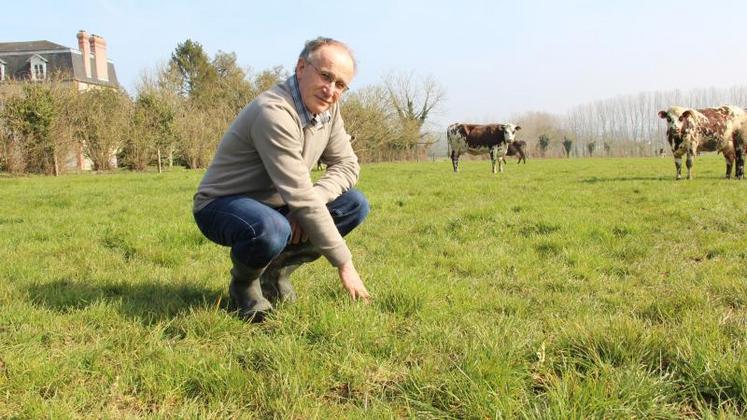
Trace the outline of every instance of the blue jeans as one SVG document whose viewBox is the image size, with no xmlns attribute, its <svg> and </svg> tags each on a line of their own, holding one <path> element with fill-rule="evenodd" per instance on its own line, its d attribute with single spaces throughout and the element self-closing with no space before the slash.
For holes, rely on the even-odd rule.
<svg viewBox="0 0 747 420">
<path fill-rule="evenodd" d="M 285 249 L 291 238 L 291 228 L 286 216 L 289 211 L 287 207 L 273 208 L 242 195 L 219 197 L 194 214 L 195 221 L 205 237 L 220 245 L 231 247 L 232 256 L 250 267 L 260 268 L 265 266 Z M 370 211 L 367 199 L 359 190 L 351 189 L 326 205 L 340 234 L 344 236 L 361 224 Z"/>
</svg>

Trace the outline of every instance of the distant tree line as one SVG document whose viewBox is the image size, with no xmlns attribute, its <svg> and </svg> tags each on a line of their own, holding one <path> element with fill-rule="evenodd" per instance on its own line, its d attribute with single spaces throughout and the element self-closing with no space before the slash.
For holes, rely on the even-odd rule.
<svg viewBox="0 0 747 420">
<path fill-rule="evenodd" d="M 82 166 L 81 157 L 96 171 L 122 167 L 139 171 L 167 167 L 205 168 L 210 162 L 224 132 L 237 113 L 256 96 L 289 76 L 293 72 L 278 66 L 257 72 L 241 68 L 234 53 L 218 52 L 211 59 L 198 42 L 187 40 L 177 45 L 166 65 L 142 76 L 132 96 L 121 90 L 102 88 L 78 92 L 72 85 L 61 82 L 64 77 L 53 77 L 43 82 L 4 82 L 0 87 L 0 172 L 58 174 Z M 726 104 L 747 107 L 747 87 L 734 87 L 643 93 L 596 101 L 574 107 L 565 116 L 542 112 L 528 112 L 513 116 L 510 121 L 523 126 L 517 138 L 527 141 L 530 155 L 544 157 L 625 156 L 654 155 L 665 145 L 665 124 L 658 118 L 657 111 L 676 105 L 698 108 Z M 418 78 L 412 73 L 390 73 L 378 84 L 366 86 L 346 94 L 341 102 L 347 130 L 354 137 L 353 146 L 362 162 L 369 162 L 426 158 L 428 151 L 443 135 L 442 130 L 431 131 L 429 121 L 445 99 L 445 90 L 433 78 Z"/>
<path fill-rule="evenodd" d="M 64 77 L 53 77 L 43 82 L 4 82 L 0 96 L 0 171 L 18 174 L 31 173 L 55 175 L 80 166 L 76 159 L 84 156 L 94 170 L 108 170 L 117 166 L 139 171 L 176 165 L 188 168 L 205 168 L 211 161 L 221 137 L 237 113 L 256 96 L 289 76 L 291 72 L 279 66 L 256 73 L 240 68 L 235 54 L 218 51 L 212 60 L 197 41 L 188 40 L 178 44 L 166 65 L 152 73 L 143 75 L 132 97 L 122 90 L 103 88 L 78 92 L 72 84 L 61 82 Z M 363 162 L 419 158 L 436 139 L 427 129 L 427 120 L 444 99 L 444 91 L 432 78 L 418 79 L 412 74 L 393 74 L 385 77 L 380 85 L 369 86 L 347 93 L 341 102 L 347 130 L 354 137 L 353 146 Z"/>
</svg>

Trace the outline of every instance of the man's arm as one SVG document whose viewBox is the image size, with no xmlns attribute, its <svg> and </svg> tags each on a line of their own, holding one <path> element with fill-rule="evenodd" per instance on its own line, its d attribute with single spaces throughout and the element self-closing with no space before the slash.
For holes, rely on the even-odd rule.
<svg viewBox="0 0 747 420">
<path fill-rule="evenodd" d="M 346 133 L 343 121 L 340 115 L 338 106 L 333 114 L 331 130 L 329 142 L 322 155 L 322 161 L 327 164 L 327 168 L 323 176 L 315 182 L 314 187 L 326 202 L 330 202 L 354 186 L 358 179 L 360 172 L 360 165 L 350 142 L 350 136 Z"/>
<path fill-rule="evenodd" d="M 267 104 L 259 112 L 251 127 L 251 137 L 266 170 L 280 196 L 290 209 L 289 218 L 299 224 L 309 239 L 334 266 L 338 267 L 351 260 L 352 256 L 343 239 L 336 227 L 324 200 L 313 186 L 308 169 L 302 157 L 303 134 L 297 120 L 291 115 L 292 111 L 281 104 Z"/>
<path fill-rule="evenodd" d="M 289 218 L 293 227 L 292 241 L 297 240 L 296 236 L 307 236 L 338 271 L 342 285 L 354 300 L 360 299 L 369 303 L 370 296 L 352 261 L 352 255 L 336 227 L 317 185 L 312 186 L 310 175 L 301 155 L 303 135 L 291 115 L 281 109 L 269 109 L 257 118 L 262 120 L 255 123 L 251 134 L 264 165 L 277 190 L 290 209 Z M 357 168 L 357 158 L 354 164 Z"/>
</svg>

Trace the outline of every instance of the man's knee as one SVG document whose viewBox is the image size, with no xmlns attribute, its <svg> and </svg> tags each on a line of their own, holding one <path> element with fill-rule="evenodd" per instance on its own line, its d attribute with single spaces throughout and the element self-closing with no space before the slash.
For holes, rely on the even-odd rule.
<svg viewBox="0 0 747 420">
<path fill-rule="evenodd" d="M 352 216 L 362 222 L 370 212 L 369 202 L 363 193 L 355 189 L 350 189 L 336 200 L 332 202 L 331 209 L 333 216 Z"/>
<path fill-rule="evenodd" d="M 233 247 L 232 251 L 236 257 L 253 267 L 260 267 L 266 265 L 275 257 L 280 254 L 287 245 L 291 237 L 291 228 L 286 218 L 279 214 L 261 219 L 252 225 L 252 229 L 245 231 L 245 235 L 237 240 Z"/>
<path fill-rule="evenodd" d="M 363 193 L 355 189 L 351 189 L 327 205 L 338 229 L 343 236 L 362 223 L 370 211 L 369 202 Z"/>
</svg>

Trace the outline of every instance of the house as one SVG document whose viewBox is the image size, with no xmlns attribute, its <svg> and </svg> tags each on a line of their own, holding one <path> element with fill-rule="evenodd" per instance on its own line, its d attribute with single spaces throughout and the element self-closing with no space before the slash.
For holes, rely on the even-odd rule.
<svg viewBox="0 0 747 420">
<path fill-rule="evenodd" d="M 76 84 L 78 90 L 85 90 L 96 86 L 117 88 L 119 86 L 114 65 L 107 57 L 107 44 L 103 37 L 81 30 L 77 33 L 78 49 L 69 48 L 46 40 L 18 42 L 0 42 L 0 82 L 10 80 L 45 80 L 59 73 L 63 80 Z"/>
<path fill-rule="evenodd" d="M 7 82 L 12 80 L 19 81 L 38 81 L 47 80 L 53 77 L 60 77 L 63 83 L 73 83 L 79 92 L 94 88 L 120 88 L 114 65 L 107 57 L 107 44 L 103 37 L 81 30 L 77 33 L 78 49 L 71 48 L 45 40 L 17 42 L 0 42 L 0 108 L 2 104 L 2 95 L 16 92 L 19 86 Z M 91 161 L 84 156 L 81 145 L 77 151 L 66 160 L 65 167 L 80 170 L 91 170 Z M 112 161 L 116 168 L 116 157 L 113 152 Z"/>
</svg>

